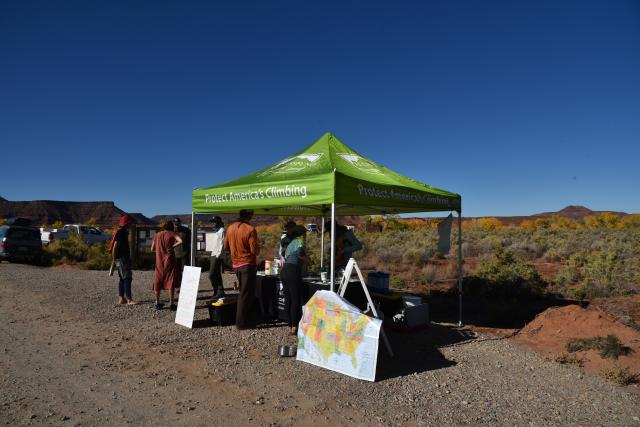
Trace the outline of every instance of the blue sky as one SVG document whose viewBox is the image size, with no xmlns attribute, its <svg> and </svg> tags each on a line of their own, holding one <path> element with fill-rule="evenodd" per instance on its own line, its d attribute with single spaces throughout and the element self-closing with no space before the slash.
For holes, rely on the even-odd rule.
<svg viewBox="0 0 640 427">
<path fill-rule="evenodd" d="M 0 195 L 10 200 L 112 200 L 123 209 L 148 214 L 190 212 L 190 189 L 227 181 L 266 166 L 311 143 L 328 130 L 366 156 L 404 175 L 463 195 L 463 215 L 526 215 L 580 203 L 595 210 L 640 211 L 640 2 L 476 1 L 355 2 L 245 1 L 224 2 L 6 1 L 0 3 L 0 142 L 2 149 Z"/>
</svg>

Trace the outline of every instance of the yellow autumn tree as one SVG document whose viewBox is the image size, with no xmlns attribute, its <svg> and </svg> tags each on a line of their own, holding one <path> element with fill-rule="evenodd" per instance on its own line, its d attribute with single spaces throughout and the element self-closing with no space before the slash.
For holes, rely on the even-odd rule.
<svg viewBox="0 0 640 427">
<path fill-rule="evenodd" d="M 629 228 L 633 228 L 640 227 L 640 214 L 630 214 L 632 215 L 627 215 L 622 218 L 621 221 L 622 228 L 628 229 Z"/>
<path fill-rule="evenodd" d="M 520 223 L 519 227 L 524 230 L 535 230 L 536 228 L 536 224 L 534 220 L 526 219 L 528 220 L 524 220 Z"/>
<path fill-rule="evenodd" d="M 498 230 L 503 227 L 502 226 L 500 222 L 497 218 L 493 217 L 489 217 L 485 218 L 479 218 L 477 223 L 479 228 L 482 230 L 487 231 L 494 231 Z"/>
</svg>

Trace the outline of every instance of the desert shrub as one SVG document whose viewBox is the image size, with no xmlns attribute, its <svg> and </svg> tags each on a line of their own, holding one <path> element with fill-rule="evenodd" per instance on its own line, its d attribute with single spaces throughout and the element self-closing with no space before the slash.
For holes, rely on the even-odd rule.
<svg viewBox="0 0 640 427">
<path fill-rule="evenodd" d="M 479 218 L 477 222 L 477 226 L 481 229 L 487 231 L 492 231 L 499 230 L 502 226 L 500 222 L 497 218 L 491 217 L 487 217 L 489 218 Z"/>
<path fill-rule="evenodd" d="M 640 263 L 636 254 L 622 252 L 620 248 L 613 250 L 589 252 L 585 251 L 573 254 L 569 259 L 566 265 L 561 269 L 556 278 L 556 282 L 563 293 L 575 298 L 584 299 L 622 295 L 626 295 L 637 292 L 637 287 L 640 282 Z"/>
<path fill-rule="evenodd" d="M 415 250 L 411 249 L 407 249 L 404 253 L 402 260 L 405 264 L 409 264 L 418 265 L 420 262 L 420 257 L 419 253 Z"/>
<path fill-rule="evenodd" d="M 109 270 L 111 263 L 111 255 L 108 250 L 108 242 L 104 242 L 101 244 L 97 244 L 89 247 L 87 255 L 87 260 L 82 264 L 82 268 L 90 270 Z"/>
<path fill-rule="evenodd" d="M 435 282 L 437 269 L 435 265 L 431 264 L 430 264 L 423 268 L 422 273 L 422 278 L 426 284 L 432 284 Z"/>
<path fill-rule="evenodd" d="M 624 386 L 632 384 L 638 382 L 639 375 L 630 372 L 629 368 L 612 367 L 612 368 L 603 369 L 598 373 L 601 377 L 616 384 Z"/>
<path fill-rule="evenodd" d="M 560 247 L 552 246 L 544 253 L 543 258 L 548 262 L 559 262 L 567 260 L 570 256 L 570 252 L 568 251 L 566 246 Z"/>
<path fill-rule="evenodd" d="M 416 266 L 421 266 L 427 263 L 430 258 L 435 255 L 430 248 L 425 248 L 423 249 L 415 249 L 417 250 L 410 249 L 406 250 L 403 256 L 402 261 L 406 264 L 410 264 Z"/>
<path fill-rule="evenodd" d="M 589 228 L 596 228 L 615 229 L 622 228 L 622 220 L 620 216 L 611 213 L 605 212 L 607 213 L 598 214 L 587 216 L 583 219 L 585 226 Z"/>
<path fill-rule="evenodd" d="M 45 250 L 53 264 L 71 264 L 80 263 L 86 261 L 89 249 L 89 246 L 84 241 L 81 236 L 76 233 L 71 233 L 69 237 L 65 239 L 55 241 L 45 247 Z"/>
<path fill-rule="evenodd" d="M 581 359 L 577 358 L 575 355 L 571 354 L 563 353 L 553 358 L 553 361 L 560 364 L 567 364 L 574 365 L 582 367 L 584 363 L 585 362 Z"/>
<path fill-rule="evenodd" d="M 498 248 L 492 257 L 485 259 L 476 271 L 475 275 L 480 281 L 484 281 L 486 289 L 485 292 L 489 295 L 499 297 L 517 297 L 540 296 L 545 292 L 546 284 L 538 273 L 533 264 L 516 255 L 512 252 Z"/>
<path fill-rule="evenodd" d="M 544 251 L 541 246 L 534 242 L 524 241 L 518 241 L 511 244 L 508 248 L 508 250 L 516 254 L 528 257 L 534 258 L 538 258 L 544 254 Z"/>
<path fill-rule="evenodd" d="M 607 335 L 607 337 L 603 337 L 599 336 L 591 338 L 581 339 L 572 339 L 567 342 L 566 347 L 567 351 L 571 353 L 588 350 L 599 350 L 600 357 L 617 359 L 621 355 L 625 355 L 630 353 L 631 349 L 623 345 L 616 335 Z"/>
<path fill-rule="evenodd" d="M 501 237 L 497 235 L 487 235 L 479 240 L 477 243 L 477 251 L 479 256 L 484 255 L 488 255 L 494 253 L 497 249 L 502 248 L 503 244 Z"/>
<path fill-rule="evenodd" d="M 633 215 L 628 215 L 622 218 L 622 228 L 628 229 L 629 228 L 640 228 L 640 214 L 631 214 Z"/>
<path fill-rule="evenodd" d="M 390 278 L 390 287 L 397 289 L 401 289 L 405 287 L 406 285 L 406 281 L 403 277 L 395 275 Z"/>
</svg>

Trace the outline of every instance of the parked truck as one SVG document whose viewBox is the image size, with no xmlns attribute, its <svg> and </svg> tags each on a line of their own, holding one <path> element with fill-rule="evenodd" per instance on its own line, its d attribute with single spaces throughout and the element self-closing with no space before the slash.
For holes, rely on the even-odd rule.
<svg viewBox="0 0 640 427">
<path fill-rule="evenodd" d="M 68 230 L 53 228 L 40 228 L 40 233 L 42 245 L 46 246 L 47 245 L 57 240 L 61 240 L 65 239 L 69 237 L 69 232 Z"/>
<path fill-rule="evenodd" d="M 56 240 L 62 240 L 68 238 L 72 233 L 79 234 L 84 241 L 89 245 L 98 244 L 110 239 L 111 239 L 112 235 L 104 232 L 98 227 L 79 224 L 67 224 L 61 229 L 51 229 L 41 228 L 41 240 L 44 245 L 46 245 Z"/>
</svg>

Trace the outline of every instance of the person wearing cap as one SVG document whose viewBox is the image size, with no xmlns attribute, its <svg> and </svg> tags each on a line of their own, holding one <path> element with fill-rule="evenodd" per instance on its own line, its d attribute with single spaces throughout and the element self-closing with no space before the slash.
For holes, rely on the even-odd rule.
<svg viewBox="0 0 640 427">
<path fill-rule="evenodd" d="M 125 304 L 134 305 L 138 303 L 133 300 L 131 291 L 132 277 L 132 266 L 129 245 L 129 229 L 135 223 L 134 218 L 127 214 L 124 214 L 120 216 L 118 228 L 114 232 L 108 248 L 112 258 L 112 265 L 116 265 L 119 278 L 118 296 L 119 294 L 118 304 Z"/>
<path fill-rule="evenodd" d="M 306 230 L 305 226 L 295 225 L 287 227 L 287 236 L 289 241 L 284 252 L 284 266 L 280 275 L 283 286 L 285 304 L 285 310 L 288 315 L 289 335 L 297 335 L 297 328 L 302 315 L 303 269 L 303 264 L 308 264 L 310 260 L 306 254 L 305 245 Z"/>
<path fill-rule="evenodd" d="M 176 217 L 173 220 L 173 230 L 180 238 L 182 242 L 181 246 L 182 250 L 176 253 L 177 273 L 177 279 L 176 288 L 180 288 L 182 275 L 185 265 L 190 265 L 191 243 L 190 230 L 182 225 L 180 218 Z"/>
<path fill-rule="evenodd" d="M 213 230 L 212 243 L 212 247 L 206 249 L 210 249 L 210 266 L 208 275 L 214 292 L 214 298 L 221 298 L 225 295 L 222 276 L 223 260 L 222 255 L 224 243 L 225 231 L 223 222 L 220 216 L 215 216 L 209 220 L 213 225 L 214 229 Z"/>
<path fill-rule="evenodd" d="M 239 295 L 236 316 L 236 329 L 248 329 L 252 327 L 249 317 L 251 306 L 255 297 L 255 293 L 257 266 L 257 257 L 260 251 L 259 241 L 256 230 L 249 222 L 253 216 L 253 210 L 241 210 L 239 214 L 239 219 L 227 228 L 224 240 L 224 249 L 230 252 L 233 268 L 236 274 L 239 285 Z"/>
</svg>

